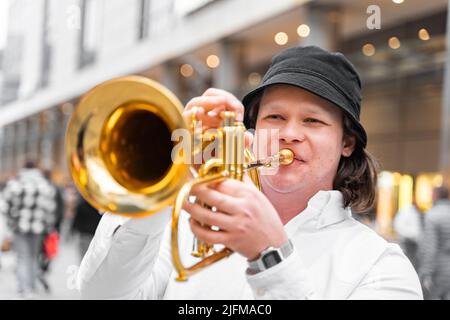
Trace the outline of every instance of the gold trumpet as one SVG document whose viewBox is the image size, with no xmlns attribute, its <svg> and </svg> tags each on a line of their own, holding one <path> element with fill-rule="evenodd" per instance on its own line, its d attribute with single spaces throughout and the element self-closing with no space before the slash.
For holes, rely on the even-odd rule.
<svg viewBox="0 0 450 320">
<path fill-rule="evenodd" d="M 130 217 L 144 217 L 157 212 L 167 206 L 172 205 L 172 220 L 171 249 L 174 266 L 178 273 L 177 280 L 182 281 L 195 272 L 231 254 L 232 250 L 225 248 L 218 252 L 214 252 L 213 247 L 198 240 L 196 250 L 192 254 L 204 259 L 189 268 L 182 264 L 178 247 L 178 223 L 183 204 L 187 199 L 192 188 L 199 184 L 217 182 L 227 178 L 242 180 L 245 170 L 260 190 L 259 177 L 256 168 L 263 166 L 272 166 L 275 162 L 286 166 L 293 161 L 293 152 L 288 149 L 283 149 L 278 153 L 262 161 L 256 161 L 250 150 L 245 148 L 244 139 L 245 126 L 241 122 L 237 122 L 235 112 L 226 111 L 221 113 L 223 121 L 222 126 L 212 133 L 199 132 L 195 111 L 191 120 L 187 122 L 183 117 L 182 104 L 168 89 L 150 79 L 138 76 L 129 76 L 111 80 L 97 86 L 83 96 L 68 124 L 66 138 L 66 153 L 68 161 L 68 167 L 75 185 L 85 199 L 99 210 Z M 184 129 L 191 133 L 191 142 L 204 141 L 188 155 L 184 150 L 173 152 L 177 143 L 172 140 L 172 132 L 177 129 Z M 214 157 L 202 163 L 197 171 L 186 161 L 187 157 L 193 157 L 204 150 L 211 143 L 218 143 Z"/>
</svg>

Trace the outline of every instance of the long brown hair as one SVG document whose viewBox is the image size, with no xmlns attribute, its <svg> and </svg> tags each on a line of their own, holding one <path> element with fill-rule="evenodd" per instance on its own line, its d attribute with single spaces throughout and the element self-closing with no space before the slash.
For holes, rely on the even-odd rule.
<svg viewBox="0 0 450 320">
<path fill-rule="evenodd" d="M 344 207 L 351 207 L 352 211 L 359 213 L 366 212 L 373 207 L 375 202 L 377 178 L 379 165 L 374 157 L 362 147 L 361 137 L 359 136 L 358 132 L 354 127 L 353 122 L 344 114 L 343 124 L 344 130 L 344 136 L 353 136 L 357 139 L 355 149 L 350 157 L 341 157 L 333 184 L 333 189 L 338 190 L 343 194 L 344 203 Z"/>
</svg>

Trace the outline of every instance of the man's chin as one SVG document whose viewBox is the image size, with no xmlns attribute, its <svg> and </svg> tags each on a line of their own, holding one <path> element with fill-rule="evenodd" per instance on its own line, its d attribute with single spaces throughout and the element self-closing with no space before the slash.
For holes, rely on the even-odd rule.
<svg viewBox="0 0 450 320">
<path fill-rule="evenodd" d="M 294 179 L 286 177 L 274 176 L 266 176 L 263 178 L 268 186 L 269 187 L 274 190 L 281 193 L 286 193 L 294 191 L 300 188 L 303 182 L 298 179 Z"/>
</svg>

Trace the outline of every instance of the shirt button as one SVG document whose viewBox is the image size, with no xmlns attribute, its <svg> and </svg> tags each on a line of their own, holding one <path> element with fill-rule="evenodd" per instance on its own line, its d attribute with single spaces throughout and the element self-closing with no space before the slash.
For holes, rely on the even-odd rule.
<svg viewBox="0 0 450 320">
<path fill-rule="evenodd" d="M 264 288 L 257 288 L 256 292 L 257 296 L 264 296 L 266 293 L 266 289 Z"/>
</svg>

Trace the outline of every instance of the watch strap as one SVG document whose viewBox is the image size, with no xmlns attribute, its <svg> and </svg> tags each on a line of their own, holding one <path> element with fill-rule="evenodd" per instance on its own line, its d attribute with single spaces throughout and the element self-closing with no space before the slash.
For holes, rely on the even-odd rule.
<svg viewBox="0 0 450 320">
<path fill-rule="evenodd" d="M 257 273 L 268 269 L 278 264 L 287 259 L 294 250 L 292 242 L 289 240 L 288 242 L 277 248 L 269 247 L 262 251 L 258 257 L 258 258 L 252 261 L 248 261 L 250 273 Z M 275 259 L 270 259 L 271 263 L 268 265 L 266 261 L 269 255 L 275 255 Z"/>
</svg>

